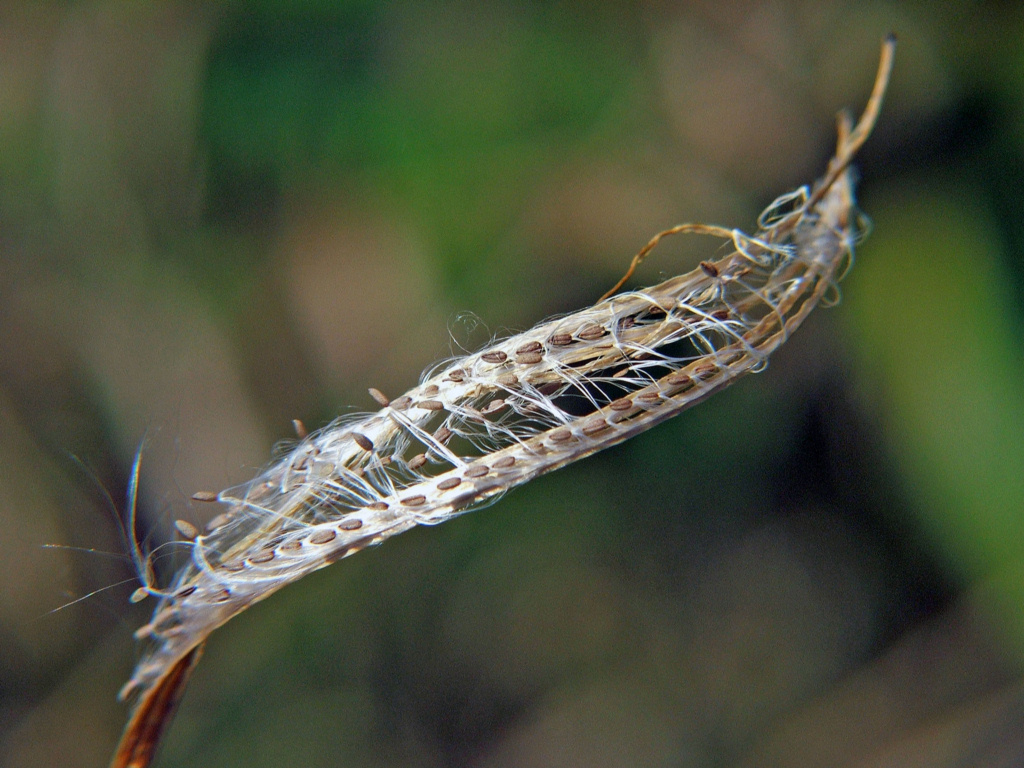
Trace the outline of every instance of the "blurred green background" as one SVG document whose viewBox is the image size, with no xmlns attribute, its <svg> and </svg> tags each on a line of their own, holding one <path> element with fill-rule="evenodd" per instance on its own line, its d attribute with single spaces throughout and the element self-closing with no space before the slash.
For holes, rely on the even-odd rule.
<svg viewBox="0 0 1024 768">
<path fill-rule="evenodd" d="M 146 436 L 140 534 L 159 544 L 175 518 L 205 521 L 190 494 L 248 480 L 299 417 L 311 428 L 371 403 L 368 385 L 397 395 L 431 362 L 595 300 L 654 232 L 684 220 L 750 228 L 764 204 L 821 173 L 834 140 L 834 112 L 863 107 L 886 31 L 901 35 L 894 80 L 878 130 L 861 155 L 861 205 L 875 223 L 835 309 L 818 311 L 767 369 L 649 434 L 520 489 L 490 508 L 436 528 L 420 529 L 303 580 L 215 633 L 156 764 L 160 766 L 471 766 L 485 768 L 540 766 L 1004 766 L 1024 764 L 1024 322 L 1024 8 L 1013 2 L 411 2 L 3 2 L 0 15 L 0 765 L 16 767 L 104 766 L 128 713 L 114 699 L 136 658 L 131 635 L 148 611 L 127 601 L 135 585 L 118 524 L 133 452 Z M 690 269 L 717 246 L 697 240 L 666 243 L 642 268 L 638 284 Z"/>
</svg>

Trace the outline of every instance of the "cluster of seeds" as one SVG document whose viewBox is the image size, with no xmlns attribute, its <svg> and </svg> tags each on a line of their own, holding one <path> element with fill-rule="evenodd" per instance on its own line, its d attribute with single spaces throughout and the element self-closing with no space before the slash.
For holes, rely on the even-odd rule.
<svg viewBox="0 0 1024 768">
<path fill-rule="evenodd" d="M 136 633 L 149 646 L 121 695 L 139 698 L 113 766 L 146 766 L 166 719 L 207 635 L 234 615 L 308 573 L 419 524 L 436 524 L 480 505 L 507 490 L 650 428 L 751 372 L 757 371 L 834 286 L 851 257 L 858 232 L 849 162 L 874 125 L 891 66 L 894 42 L 887 41 L 876 85 L 859 125 L 841 122 L 838 150 L 821 182 L 779 198 L 760 216 L 756 236 L 702 225 L 682 225 L 657 235 L 634 261 L 634 266 L 664 235 L 687 232 L 725 236 L 734 246 L 727 255 L 645 290 L 618 294 L 428 371 L 419 385 L 394 400 L 375 387 L 368 392 L 380 410 L 343 419 L 311 435 L 296 421 L 297 444 L 258 477 L 238 488 L 194 495 L 196 501 L 217 502 L 225 508 L 201 531 L 181 520 L 176 526 L 192 556 L 165 588 L 156 587 L 138 548 L 133 553 L 145 584 L 135 595 L 159 598 L 152 620 Z"/>
<path fill-rule="evenodd" d="M 312 435 L 298 424 L 299 441 L 285 456 L 248 484 L 216 494 L 196 493 L 195 500 L 220 502 L 225 508 L 200 532 L 183 520 L 177 525 L 193 556 L 165 591 L 149 586 L 139 594 L 158 592 L 161 605 L 137 636 L 154 641 L 154 652 L 140 664 L 122 695 L 145 686 L 166 668 L 166 657 L 201 626 L 208 629 L 302 575 L 416 525 L 440 523 L 534 477 L 623 440 L 675 414 L 742 375 L 759 369 L 827 290 L 856 237 L 849 218 L 851 195 L 848 178 L 842 177 L 813 211 L 802 211 L 799 217 L 773 213 L 807 201 L 808 190 L 781 199 L 761 218 L 765 226 L 755 238 L 730 232 L 735 249 L 719 260 L 702 262 L 696 270 L 644 290 L 618 294 L 576 313 L 548 321 L 527 332 L 497 342 L 479 352 L 435 367 L 417 387 L 393 400 L 377 388 L 369 392 L 379 411 L 341 420 Z M 819 250 L 806 254 L 799 243 L 813 241 Z"/>
</svg>

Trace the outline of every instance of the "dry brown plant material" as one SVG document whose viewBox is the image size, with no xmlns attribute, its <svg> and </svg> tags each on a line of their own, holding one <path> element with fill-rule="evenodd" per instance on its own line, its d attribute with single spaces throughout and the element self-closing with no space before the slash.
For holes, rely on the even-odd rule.
<svg viewBox="0 0 1024 768">
<path fill-rule="evenodd" d="M 155 585 L 148 562 L 136 545 L 132 554 L 144 586 L 136 594 L 158 599 L 152 620 L 135 634 L 147 647 L 121 697 L 134 699 L 134 709 L 112 764 L 114 768 L 147 767 L 209 634 L 247 607 L 309 573 L 420 524 L 436 524 L 477 507 L 504 491 L 641 433 L 766 365 L 769 357 L 832 289 L 850 263 L 859 233 L 850 163 L 876 122 L 891 70 L 896 41 L 891 37 L 884 42 L 877 79 L 864 113 L 855 127 L 847 114 L 840 115 L 837 149 L 821 181 L 777 198 L 759 217 L 756 235 L 700 224 L 682 224 L 658 234 L 638 253 L 623 280 L 596 304 L 494 343 L 482 351 L 435 366 L 416 388 L 391 401 L 375 388 L 369 393 L 383 408 L 374 413 L 344 418 L 311 435 L 297 423 L 298 445 L 250 482 L 215 495 L 225 509 L 202 533 L 186 523 L 184 532 L 192 556 L 165 588 Z M 712 235 L 732 242 L 731 253 L 647 289 L 615 294 L 663 237 L 683 233 Z M 132 526 L 138 463 L 132 481 Z M 458 436 L 458 455 L 448 443 Z"/>
</svg>

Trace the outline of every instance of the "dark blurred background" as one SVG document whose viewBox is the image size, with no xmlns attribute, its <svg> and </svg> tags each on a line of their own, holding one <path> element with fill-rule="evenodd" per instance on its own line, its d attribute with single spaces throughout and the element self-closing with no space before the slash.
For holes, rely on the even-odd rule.
<svg viewBox="0 0 1024 768">
<path fill-rule="evenodd" d="M 433 361 L 591 302 L 620 277 L 632 255 L 654 232 L 684 220 L 750 228 L 768 201 L 820 175 L 833 144 L 835 111 L 864 106 L 885 32 L 901 36 L 894 79 L 878 130 L 860 157 L 861 205 L 875 223 L 835 309 L 817 311 L 767 369 L 647 435 L 516 491 L 490 508 L 436 528 L 420 529 L 307 578 L 246 613 L 212 636 L 157 766 L 523 767 L 1008 766 L 1024 764 L 1024 322 L 1024 8 L 1014 2 L 424 2 L 7 2 L 0 9 L 0 758 L 7 767 L 104 766 L 128 713 L 114 699 L 136 658 L 132 635 L 150 608 L 127 603 L 135 583 L 119 523 L 133 454 L 145 437 L 139 535 L 158 545 L 179 516 L 199 524 L 214 512 L 189 496 L 244 481 L 266 463 L 296 417 L 314 428 L 351 409 L 371 409 L 368 385 L 398 395 Z M 638 285 L 691 269 L 717 245 L 698 239 L 666 243 L 642 268 Z"/>
</svg>

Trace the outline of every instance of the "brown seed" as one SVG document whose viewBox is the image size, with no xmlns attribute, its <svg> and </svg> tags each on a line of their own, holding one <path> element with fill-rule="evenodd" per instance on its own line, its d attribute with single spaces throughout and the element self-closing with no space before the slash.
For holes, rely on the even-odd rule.
<svg viewBox="0 0 1024 768">
<path fill-rule="evenodd" d="M 609 407 L 615 411 L 621 411 L 628 410 L 634 406 L 630 398 L 620 398 L 611 402 Z"/>
<path fill-rule="evenodd" d="M 335 562 L 343 558 L 360 551 L 370 544 L 379 542 L 382 538 L 378 536 L 369 535 L 353 542 L 347 546 L 335 548 L 326 554 L 325 561 L 329 564 Z"/>
<path fill-rule="evenodd" d="M 416 407 L 427 410 L 434 411 L 440 411 L 445 407 L 439 400 L 422 400 L 415 403 Z"/>
<path fill-rule="evenodd" d="M 577 332 L 577 336 L 581 339 L 586 340 L 595 340 L 602 337 L 605 333 L 605 329 L 599 325 L 591 324 L 582 328 Z"/>
<path fill-rule="evenodd" d="M 490 401 L 481 412 L 485 415 L 489 415 L 501 410 L 506 407 L 506 401 L 500 398 Z"/>
<path fill-rule="evenodd" d="M 338 526 L 341 530 L 348 531 L 359 530 L 363 525 L 363 521 L 358 518 L 349 518 L 339 523 Z"/>
<path fill-rule="evenodd" d="M 210 600 L 217 603 L 225 602 L 231 599 L 231 593 L 229 589 L 223 588 L 211 595 Z"/>
<path fill-rule="evenodd" d="M 144 587 L 138 587 L 132 594 L 129 599 L 132 604 L 136 604 L 147 598 L 149 595 L 149 591 Z"/>
<path fill-rule="evenodd" d="M 648 404 L 658 402 L 661 398 L 660 392 L 652 391 L 639 393 L 635 397 L 636 400 Z"/>
<path fill-rule="evenodd" d="M 494 350 L 482 354 L 480 358 L 486 362 L 498 364 L 506 361 L 508 356 L 505 352 L 498 350 Z"/>
<path fill-rule="evenodd" d="M 470 505 L 477 497 L 479 495 L 477 491 L 471 491 L 462 494 L 449 501 L 450 507 L 454 510 L 461 509 Z"/>
<path fill-rule="evenodd" d="M 390 405 L 393 409 L 401 411 L 404 410 L 410 406 L 412 402 L 411 398 L 407 396 L 402 396 L 391 402 Z"/>
<path fill-rule="evenodd" d="M 515 464 L 516 460 L 514 456 L 505 456 L 500 458 L 493 463 L 494 468 L 502 469 L 511 467 Z"/>
<path fill-rule="evenodd" d="M 239 572 L 244 570 L 245 566 L 244 562 L 240 561 L 232 561 L 225 563 L 221 564 L 221 569 L 231 572 Z"/>
<path fill-rule="evenodd" d="M 557 333 L 548 338 L 548 343 L 553 346 L 565 346 L 570 345 L 573 341 L 572 336 L 567 333 Z"/>
<path fill-rule="evenodd" d="M 704 363 L 694 368 L 694 375 L 701 379 L 707 378 L 714 374 L 718 371 L 718 366 L 712 363 Z"/>
<path fill-rule="evenodd" d="M 410 470 L 415 470 L 421 467 L 425 464 L 427 460 L 425 454 L 421 453 L 413 457 L 409 460 L 407 465 Z"/>
<path fill-rule="evenodd" d="M 558 428 L 550 433 L 549 439 L 554 442 L 563 442 L 571 440 L 573 436 L 570 430 L 566 428 Z"/>
<path fill-rule="evenodd" d="M 433 435 L 434 439 L 442 444 L 447 442 L 453 435 L 452 431 L 446 427 L 442 426 L 435 431 Z"/>
<path fill-rule="evenodd" d="M 387 510 L 390 506 L 385 502 L 379 501 L 368 503 L 365 508 L 380 511 Z"/>
<path fill-rule="evenodd" d="M 594 436 L 610 428 L 610 426 L 602 417 L 591 421 L 584 425 L 582 429 L 583 434 L 587 436 Z"/>
<path fill-rule="evenodd" d="M 483 416 L 482 412 L 471 406 L 462 406 L 462 411 L 465 417 L 465 418 L 477 421 L 483 421 Z"/>
<path fill-rule="evenodd" d="M 636 322 L 635 316 L 630 315 L 623 318 L 619 321 L 618 326 L 620 330 L 625 330 L 631 328 L 635 326 Z"/>
<path fill-rule="evenodd" d="M 195 525 L 185 520 L 180 519 L 175 521 L 174 526 L 182 537 L 187 540 L 194 540 L 199 534 L 199 532 Z"/>
<path fill-rule="evenodd" d="M 275 551 L 269 550 L 249 557 L 248 561 L 253 564 L 260 564 L 269 562 L 275 558 Z"/>
<path fill-rule="evenodd" d="M 426 497 L 423 495 L 415 495 L 401 500 L 401 504 L 405 506 L 420 506 L 426 503 Z"/>
<path fill-rule="evenodd" d="M 300 440 L 305 439 L 308 435 L 307 429 L 302 421 L 298 419 L 293 419 L 292 424 L 295 432 L 297 436 Z"/>
<path fill-rule="evenodd" d="M 516 350 L 516 354 L 522 354 L 534 352 L 539 352 L 543 350 L 543 345 L 538 341 L 532 341 L 523 345 Z"/>
<path fill-rule="evenodd" d="M 194 593 L 197 589 L 197 585 L 192 585 L 182 589 L 175 593 L 174 598 L 183 598 L 188 596 Z"/>
<path fill-rule="evenodd" d="M 678 371 L 671 374 L 665 379 L 667 383 L 673 386 L 684 386 L 692 383 L 692 378 L 682 371 Z"/>
<path fill-rule="evenodd" d="M 489 470 L 489 467 L 485 465 L 476 465 L 468 468 L 464 473 L 465 477 L 470 478 L 475 478 L 482 477 L 488 474 Z"/>
<path fill-rule="evenodd" d="M 499 385 L 506 387 L 512 387 L 518 384 L 519 380 L 515 374 L 508 372 L 499 375 L 496 380 Z"/>
<path fill-rule="evenodd" d="M 231 521 L 232 517 L 231 513 L 223 513 L 216 516 L 206 524 L 206 528 L 207 532 L 212 532 L 226 525 Z"/>
<path fill-rule="evenodd" d="M 539 363 L 543 358 L 543 354 L 540 352 L 528 352 L 526 353 L 517 354 L 516 360 L 519 364 L 528 365 Z"/>
<path fill-rule="evenodd" d="M 466 373 L 463 369 L 455 369 L 450 371 L 448 375 L 450 380 L 456 382 L 460 382 L 464 381 Z"/>
<path fill-rule="evenodd" d="M 451 477 L 441 481 L 437 485 L 437 489 L 444 491 L 450 490 L 460 485 L 462 481 L 459 477 Z"/>
<path fill-rule="evenodd" d="M 387 407 L 390 402 L 386 395 L 378 389 L 371 387 L 367 391 L 375 401 L 383 407 Z"/>
<path fill-rule="evenodd" d="M 701 261 L 699 267 L 710 277 L 717 278 L 719 275 L 719 271 L 717 267 L 713 264 L 706 261 Z"/>
<path fill-rule="evenodd" d="M 158 633 L 163 633 L 180 623 L 180 617 L 172 606 L 162 610 L 153 618 L 152 623 L 154 627 L 154 631 Z"/>
<path fill-rule="evenodd" d="M 293 461 L 292 466 L 293 471 L 301 471 L 305 470 L 308 466 L 309 462 L 309 455 L 303 455 L 298 457 Z"/>
<path fill-rule="evenodd" d="M 191 496 L 193 500 L 201 502 L 213 502 L 218 501 L 218 492 L 202 491 L 198 491 Z"/>
<path fill-rule="evenodd" d="M 427 397 L 432 397 L 437 395 L 439 391 L 439 387 L 435 384 L 431 384 L 424 388 L 423 395 Z"/>
<path fill-rule="evenodd" d="M 374 450 L 374 443 L 367 437 L 360 433 L 352 433 L 352 437 L 355 443 L 361 448 L 366 451 L 371 452 Z"/>
<path fill-rule="evenodd" d="M 298 539 L 293 539 L 282 544 L 280 549 L 284 551 L 294 551 L 299 550 L 303 547 L 303 542 Z"/>
<path fill-rule="evenodd" d="M 336 538 L 337 534 L 335 530 L 331 529 L 326 529 L 317 532 L 310 536 L 309 541 L 311 544 L 318 545 L 328 543 Z"/>
<path fill-rule="evenodd" d="M 711 313 L 711 317 L 718 320 L 727 320 L 729 317 L 729 309 L 720 309 Z"/>
</svg>

